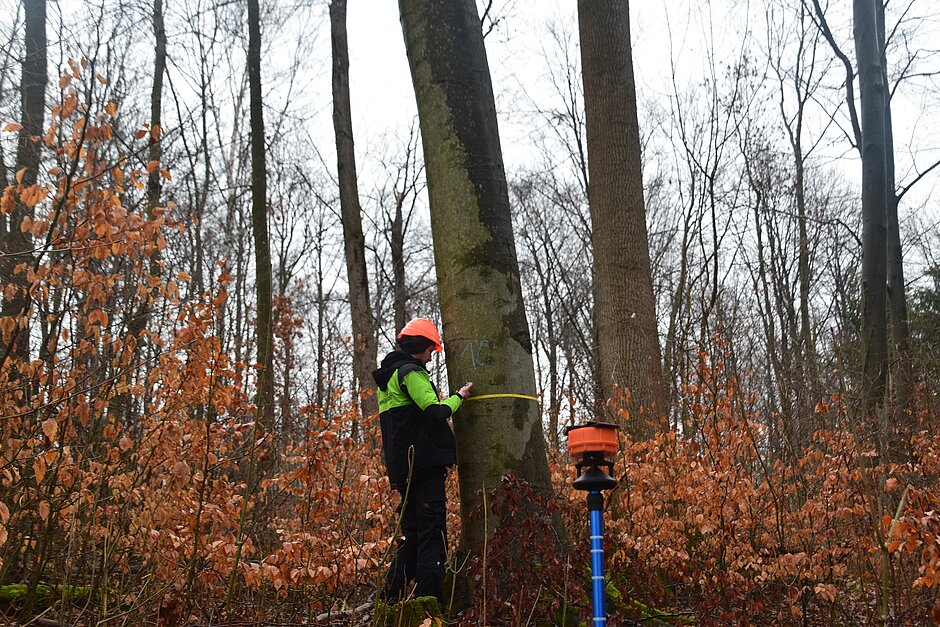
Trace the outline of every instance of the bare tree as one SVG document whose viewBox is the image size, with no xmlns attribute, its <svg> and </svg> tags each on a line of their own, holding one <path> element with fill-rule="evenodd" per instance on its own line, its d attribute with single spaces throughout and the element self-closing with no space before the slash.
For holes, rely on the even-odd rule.
<svg viewBox="0 0 940 627">
<path fill-rule="evenodd" d="M 265 143 L 261 81 L 261 19 L 258 0 L 248 0 L 248 20 L 249 42 L 247 59 L 249 82 L 252 171 L 252 230 L 254 238 L 256 285 L 256 329 L 258 376 L 256 401 L 258 418 L 267 429 L 272 429 L 274 421 L 273 372 L 272 271 L 267 219 L 268 207 L 265 159 Z"/>
<path fill-rule="evenodd" d="M 361 393 L 367 386 L 376 367 L 376 340 L 369 291 L 368 274 L 365 257 L 365 248 L 358 188 L 349 91 L 349 61 L 346 26 L 346 0 L 332 0 L 330 7 L 331 36 L 333 56 L 332 85 L 333 91 L 333 120 L 336 143 L 340 198 L 352 325 L 353 367 L 360 392 L 362 413 L 367 416 L 377 412 L 376 397 Z"/>
<path fill-rule="evenodd" d="M 18 137 L 15 167 L 20 185 L 29 186 L 37 184 L 41 153 L 41 137 L 43 132 L 47 75 L 46 0 L 24 0 L 25 13 L 24 28 L 25 46 L 20 87 L 21 105 L 21 122 Z M 9 336 L 4 338 L 5 352 L 26 361 L 29 357 L 29 328 L 27 314 L 30 305 L 25 270 L 32 256 L 30 237 L 20 228 L 24 219 L 30 216 L 30 210 L 17 196 L 12 214 L 0 220 L 2 224 L 0 248 L 0 278 L 16 287 L 12 297 L 3 299 L 2 312 L 3 317 L 12 317 L 16 324 Z M 21 264 L 23 269 L 17 272 L 16 267 Z"/>
<path fill-rule="evenodd" d="M 887 387 L 888 365 L 887 318 L 887 182 L 885 133 L 886 125 L 885 73 L 882 67 L 875 4 L 881 0 L 854 0 L 853 5 L 855 42 L 861 97 L 862 215 L 862 379 L 863 410 L 868 418 L 879 416 L 883 411 Z"/>
<path fill-rule="evenodd" d="M 914 375 L 910 344 L 908 310 L 898 209 L 900 198 L 897 189 L 891 104 L 892 91 L 888 81 L 887 54 L 887 43 L 885 29 L 885 0 L 875 0 L 876 26 L 883 85 L 886 194 L 887 263 L 887 303 L 890 341 L 895 357 L 894 396 L 898 409 L 910 411 L 913 407 Z"/>
<path fill-rule="evenodd" d="M 588 190 L 591 210 L 596 289 L 596 311 L 602 388 L 608 400 L 626 391 L 631 415 L 626 427 L 636 437 L 650 432 L 646 420 L 656 426 L 667 412 L 652 286 L 640 150 L 629 21 L 629 4 L 621 1 L 582 0 L 578 6 L 584 87 L 590 184 Z"/>
<path fill-rule="evenodd" d="M 474 381 L 476 394 L 504 393 L 530 395 L 535 393 L 532 348 L 523 302 L 496 117 L 495 102 L 478 16 L 473 0 L 400 0 L 401 19 L 418 107 L 426 166 L 449 381 Z M 484 517 L 469 516 L 481 505 L 481 491 L 497 488 L 508 473 L 546 491 L 550 486 L 541 421 L 534 401 L 510 397 L 484 399 L 467 405 L 456 423 L 464 549 L 480 551 L 495 526 Z"/>
</svg>

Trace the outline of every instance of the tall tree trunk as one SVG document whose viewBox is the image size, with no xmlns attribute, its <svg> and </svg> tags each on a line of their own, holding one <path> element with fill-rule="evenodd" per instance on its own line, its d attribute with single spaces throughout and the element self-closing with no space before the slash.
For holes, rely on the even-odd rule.
<svg viewBox="0 0 940 627">
<path fill-rule="evenodd" d="M 163 83 L 166 64 L 167 48 L 167 42 L 164 21 L 163 0 L 153 0 L 152 20 L 155 39 L 155 50 L 151 104 L 150 136 L 148 150 L 149 161 L 159 163 L 162 159 L 162 103 Z M 148 199 L 148 212 L 152 218 L 154 211 L 159 204 L 162 187 L 162 178 L 158 167 L 149 173 L 147 189 Z"/>
<path fill-rule="evenodd" d="M 558 366 L 559 358 L 558 349 L 557 326 L 555 322 L 554 310 L 550 292 L 554 275 L 547 244 L 543 239 L 542 245 L 548 267 L 543 271 L 536 251 L 533 247 L 532 255 L 539 280 L 545 318 L 545 331 L 548 356 L 549 383 L 547 408 L 549 424 L 549 442 L 555 451 L 559 450 L 559 421 L 560 407 Z"/>
<path fill-rule="evenodd" d="M 406 323 L 407 315 L 407 293 L 404 254 L 404 223 L 403 204 L 406 197 L 404 191 L 400 192 L 396 189 L 395 194 L 396 204 L 394 216 L 391 224 L 390 247 L 393 275 L 393 305 L 394 321 L 396 330 L 403 328 Z"/>
<path fill-rule="evenodd" d="M 325 348 L 326 340 L 325 336 L 326 316 L 326 296 L 324 292 L 324 248 L 323 244 L 324 230 L 321 217 L 318 225 L 316 253 L 317 254 L 316 275 L 317 279 L 316 298 L 317 337 L 316 342 L 316 380 L 315 403 L 316 408 L 323 412 L 325 400 Z"/>
<path fill-rule="evenodd" d="M 623 391 L 628 392 L 630 417 L 625 426 L 633 436 L 641 437 L 649 433 L 648 420 L 661 427 L 667 410 L 652 284 L 643 185 L 629 21 L 629 3 L 622 0 L 579 0 L 578 8 L 584 84 L 589 176 L 589 200 L 592 222 L 600 367 L 604 397 L 610 400 Z"/>
<path fill-rule="evenodd" d="M 896 364 L 893 383 L 894 399 L 897 408 L 903 411 L 913 409 L 913 398 L 914 375 L 910 345 L 910 336 L 903 265 L 903 253 L 900 237 L 898 210 L 899 200 L 896 189 L 890 86 L 887 77 L 887 63 L 885 45 L 884 0 L 875 0 L 875 4 L 883 80 L 885 107 L 885 139 L 887 215 L 887 286 L 889 331 Z"/>
<path fill-rule="evenodd" d="M 861 332 L 862 350 L 862 395 L 865 418 L 871 420 L 880 415 L 885 401 L 888 364 L 887 337 L 887 231 L 886 216 L 888 200 L 887 185 L 885 131 L 885 87 L 877 27 L 875 4 L 877 0 L 854 0 L 854 34 L 861 96 L 862 216 L 862 279 L 861 284 L 862 306 Z"/>
<path fill-rule="evenodd" d="M 151 110 L 148 158 L 150 162 L 159 164 L 162 159 L 162 100 L 163 82 L 166 64 L 166 35 L 164 23 L 163 0 L 153 0 L 152 15 L 152 22 L 155 39 L 155 50 L 151 99 Z M 133 314 L 128 324 L 128 335 L 136 340 L 136 354 L 126 372 L 120 376 L 126 381 L 130 380 L 139 363 L 139 356 L 142 350 L 142 333 L 149 325 L 152 302 L 157 292 L 156 288 L 149 291 L 147 296 L 143 296 L 140 306 Z M 156 209 L 159 205 L 162 187 L 162 176 L 159 166 L 153 168 L 148 177 L 147 188 L 147 218 L 154 218 Z M 122 392 L 113 397 L 109 405 L 109 412 L 119 418 L 124 418 L 127 424 L 131 423 L 131 412 L 133 408 L 130 392 Z M 150 259 L 149 268 L 150 274 L 154 276 L 159 274 L 159 252 L 155 251 Z"/>
<path fill-rule="evenodd" d="M 24 0 L 25 16 L 25 53 L 23 58 L 20 90 L 21 100 L 21 128 L 18 135 L 15 171 L 23 173 L 18 183 L 27 186 L 36 185 L 41 155 L 41 137 L 43 133 L 47 73 L 46 0 Z M 16 197 L 13 213 L 9 217 L 0 219 L 3 225 L 0 262 L 0 281 L 14 285 L 16 290 L 11 299 L 3 298 L 2 317 L 10 316 L 18 320 L 18 324 L 8 337 L 3 337 L 4 352 L 25 361 L 29 360 L 28 289 L 25 270 L 15 273 L 16 266 L 30 267 L 32 258 L 30 237 L 21 230 L 22 221 L 33 212 Z"/>
<path fill-rule="evenodd" d="M 248 0 L 248 22 L 249 40 L 247 60 L 249 79 L 251 147 L 252 164 L 251 169 L 252 191 L 251 195 L 256 281 L 256 330 L 258 374 L 256 403 L 258 420 L 270 431 L 274 428 L 273 381 L 272 268 L 267 219 L 265 144 L 260 64 L 261 50 L 260 15 L 259 0 Z"/>
<path fill-rule="evenodd" d="M 779 101 L 780 114 L 791 146 L 794 171 L 794 193 L 797 211 L 798 244 L 799 316 L 799 337 L 794 337 L 802 346 L 802 350 L 796 353 L 798 364 L 795 374 L 799 399 L 800 418 L 813 415 L 813 408 L 820 399 L 821 391 L 818 360 L 810 313 L 810 300 L 811 276 L 810 257 L 811 243 L 808 225 L 806 194 L 806 174 L 807 156 L 803 147 L 803 134 L 806 106 L 818 85 L 818 79 L 813 78 L 818 69 L 814 63 L 818 46 L 819 34 L 815 32 L 810 37 L 810 29 L 817 28 L 809 24 L 809 7 L 803 1 L 799 8 L 795 31 L 798 45 L 795 58 L 789 71 L 783 67 L 783 60 L 779 55 L 770 57 L 780 82 Z M 787 83 L 792 83 L 792 93 L 796 102 L 796 109 L 792 116 L 787 113 Z M 781 49 L 785 44 L 780 42 L 777 49 Z"/>
<path fill-rule="evenodd" d="M 491 80 L 474 0 L 400 0 L 401 21 L 416 95 L 426 163 L 437 274 L 447 358 L 448 380 L 455 386 L 472 379 L 476 395 L 505 393 L 534 395 L 536 389 L 530 336 L 523 302 Z M 542 426 L 536 401 L 517 398 L 492 398 L 469 402 L 462 407 L 454 424 L 458 445 L 463 549 L 482 551 L 487 533 L 494 529 L 493 518 L 468 516 L 481 505 L 480 490 L 497 488 L 506 474 L 525 480 L 538 489 L 551 489 Z"/>
<path fill-rule="evenodd" d="M 47 75 L 46 0 L 24 0 L 25 14 L 25 53 L 22 66 L 21 93 L 21 127 L 18 137 L 15 172 L 21 186 L 31 186 L 37 183 L 41 154 L 41 139 L 43 132 Z M 30 308 L 29 287 L 26 270 L 16 272 L 15 267 L 20 264 L 25 268 L 33 268 L 32 239 L 20 229 L 23 219 L 32 217 L 33 209 L 21 203 L 18 194 L 0 249 L 3 253 L 0 263 L 0 289 L 4 283 L 15 285 L 16 291 L 11 299 L 3 299 L 2 316 L 11 316 L 19 322 L 8 338 L 4 337 L 4 360 L 7 354 L 17 359 L 16 367 L 24 365 L 30 359 L 28 317 Z M 44 575 L 46 564 L 47 541 L 54 523 L 51 517 L 46 524 L 40 523 L 37 529 L 44 529 L 39 535 L 39 548 L 31 560 L 27 594 L 19 613 L 20 619 L 32 618 L 33 611 L 39 601 L 38 586 Z M 23 398 L 21 402 L 25 408 L 29 406 L 29 398 Z M 26 385 L 27 390 L 36 386 Z"/>
<path fill-rule="evenodd" d="M 330 17 L 333 63 L 332 72 L 333 118 L 337 155 L 337 162 L 346 265 L 349 285 L 349 298 L 353 337 L 353 365 L 360 392 L 362 416 L 368 416 L 377 413 L 377 402 L 374 395 L 361 395 L 362 388 L 371 388 L 371 374 L 376 368 L 376 343 L 373 316 L 371 308 L 364 240 L 358 191 L 349 88 L 349 63 L 346 21 L 346 0 L 331 0 Z"/>
</svg>

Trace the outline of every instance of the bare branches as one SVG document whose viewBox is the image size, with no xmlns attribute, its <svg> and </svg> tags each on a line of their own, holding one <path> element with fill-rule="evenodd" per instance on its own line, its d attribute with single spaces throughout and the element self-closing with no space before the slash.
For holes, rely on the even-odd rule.
<svg viewBox="0 0 940 627">
<path fill-rule="evenodd" d="M 817 24 L 836 57 L 842 62 L 845 72 L 845 80 L 844 85 L 846 93 L 845 101 L 849 112 L 853 134 L 851 138 L 854 146 L 860 149 L 861 145 L 861 129 L 855 103 L 854 77 L 855 73 L 851 62 L 847 56 L 837 44 L 830 28 L 824 12 L 818 0 L 812 0 Z"/>
</svg>

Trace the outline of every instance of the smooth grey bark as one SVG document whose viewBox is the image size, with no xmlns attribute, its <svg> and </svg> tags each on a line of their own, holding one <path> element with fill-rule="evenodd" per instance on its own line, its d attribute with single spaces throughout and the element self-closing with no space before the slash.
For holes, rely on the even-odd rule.
<svg viewBox="0 0 940 627">
<path fill-rule="evenodd" d="M 884 405 L 887 386 L 888 354 L 887 331 L 887 205 L 888 201 L 885 134 L 885 87 L 877 27 L 875 4 L 881 0 L 853 0 L 854 34 L 860 91 L 862 178 L 862 314 L 861 325 L 863 409 L 868 419 L 879 415 Z"/>
<path fill-rule="evenodd" d="M 596 287 L 596 311 L 601 382 L 604 398 L 609 400 L 628 391 L 627 409 L 631 412 L 624 426 L 633 436 L 644 437 L 653 428 L 664 426 L 667 409 L 652 283 L 643 184 L 629 20 L 629 3 L 622 0 L 578 0 L 578 10 L 585 100 L 589 185 L 588 192 L 591 215 Z"/>
<path fill-rule="evenodd" d="M 335 135 L 341 210 L 353 337 L 353 367 L 359 390 L 371 387 L 371 374 L 376 368 L 376 341 L 370 297 L 356 168 L 349 88 L 349 62 L 346 21 L 346 0 L 333 0 L 329 6 L 333 64 L 332 68 L 333 122 Z M 362 395 L 360 404 L 363 417 L 378 413 L 375 395 Z"/>
<path fill-rule="evenodd" d="M 256 281 L 256 332 L 258 369 L 256 402 L 258 419 L 269 433 L 274 429 L 274 413 L 272 297 L 273 285 L 271 257 L 267 218 L 267 197 L 263 111 L 260 62 L 261 50 L 260 13 L 259 0 L 248 0 L 248 23 L 249 39 L 247 59 L 249 82 L 249 100 L 251 143 L 251 199 Z"/>
<path fill-rule="evenodd" d="M 885 206 L 884 231 L 886 239 L 884 261 L 886 266 L 885 275 L 885 304 L 884 331 L 878 330 L 876 336 L 884 335 L 887 348 L 889 332 L 897 363 L 894 397 L 898 407 L 904 409 L 910 406 L 914 376 L 910 348 L 910 339 L 897 209 L 899 198 L 896 188 L 893 151 L 893 137 L 890 108 L 891 91 L 887 81 L 887 67 L 885 51 L 884 0 L 856 0 L 853 4 L 855 39 L 860 90 L 865 91 L 864 82 L 868 84 L 868 99 L 863 92 L 861 123 L 855 105 L 853 73 L 851 63 L 836 43 L 818 0 L 812 0 L 819 27 L 834 53 L 846 69 L 846 101 L 852 125 L 853 136 L 863 162 L 863 209 L 865 190 L 864 174 L 866 159 L 865 153 L 868 141 L 864 137 L 864 108 L 876 105 L 883 125 L 881 139 L 884 154 Z M 862 333 L 863 373 L 862 394 L 866 412 L 870 412 L 869 378 L 873 367 L 866 356 L 870 353 L 871 339 L 866 329 L 865 302 L 866 281 L 864 257 L 867 249 L 865 235 L 865 217 L 863 214 L 863 316 Z M 882 396 L 886 396 L 890 354 L 886 347 L 883 356 L 884 364 L 879 368 L 885 371 L 884 381 L 875 384 L 881 391 Z M 859 56 L 860 26 L 864 32 L 864 55 Z M 874 92 L 879 90 L 883 101 L 880 105 L 874 103 Z M 880 78 L 874 83 L 875 64 L 880 72 Z M 878 326 L 883 321 L 879 313 L 876 317 Z"/>
<path fill-rule="evenodd" d="M 430 199 L 432 229 L 449 380 L 454 388 L 472 379 L 475 395 L 504 393 L 534 395 L 536 390 L 531 343 L 523 302 L 491 80 L 479 20 L 473 0 L 399 0 L 401 20 L 418 107 Z M 551 485 L 537 401 L 515 398 L 492 398 L 466 402 L 453 419 L 458 448 L 463 549 L 481 551 L 486 538 L 500 522 L 469 515 L 481 505 L 480 491 L 497 489 L 506 474 L 525 480 L 538 489 L 549 490 Z"/>
<path fill-rule="evenodd" d="M 885 105 L 885 139 L 887 211 L 887 287 L 889 334 L 894 357 L 893 392 L 896 407 L 901 410 L 913 409 L 914 395 L 914 371 L 910 343 L 910 334 L 903 264 L 903 250 L 901 246 L 898 210 L 899 201 L 896 184 L 891 106 L 891 95 L 887 75 L 884 4 L 884 0 L 875 0 L 878 41 L 881 57 Z"/>
</svg>

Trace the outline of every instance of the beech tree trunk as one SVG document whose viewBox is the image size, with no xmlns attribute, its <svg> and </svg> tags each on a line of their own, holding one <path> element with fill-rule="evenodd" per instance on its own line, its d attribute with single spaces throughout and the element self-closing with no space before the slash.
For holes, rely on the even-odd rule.
<svg viewBox="0 0 940 627">
<path fill-rule="evenodd" d="M 900 239 L 898 209 L 899 201 L 896 186 L 891 108 L 891 94 L 887 76 L 887 62 L 885 50 L 884 0 L 875 0 L 878 40 L 881 57 L 885 106 L 885 138 L 887 213 L 887 288 L 889 331 L 894 360 L 893 390 L 896 409 L 909 410 L 913 408 L 914 374 L 910 344 L 910 335 L 903 264 L 903 251 Z"/>
<path fill-rule="evenodd" d="M 332 71 L 333 117 L 337 155 L 337 164 L 346 264 L 349 287 L 349 298 L 353 337 L 353 366 L 359 390 L 371 389 L 371 374 L 376 368 L 376 343 L 365 255 L 365 245 L 358 192 L 349 89 L 349 64 L 346 21 L 346 0 L 333 0 L 330 5 L 330 14 L 333 66 Z M 367 416 L 377 413 L 377 402 L 374 395 L 360 395 L 362 416 Z"/>
<path fill-rule="evenodd" d="M 531 343 L 523 302 L 491 80 L 479 20 L 473 0 L 400 0 L 401 20 L 418 107 L 428 181 L 432 229 L 449 380 L 453 388 L 473 380 L 475 395 L 504 394 L 536 395 Z M 498 488 L 505 474 L 526 480 L 534 487 L 549 490 L 551 485 L 537 401 L 518 398 L 491 398 L 465 402 L 454 419 L 458 450 L 463 549 L 482 551 L 485 539 L 499 522 L 485 516 L 469 517 L 481 504 L 480 491 Z"/>
<path fill-rule="evenodd" d="M 256 401 L 258 418 L 267 430 L 272 431 L 274 426 L 273 383 L 272 268 L 267 219 L 267 201 L 264 130 L 260 64 L 261 48 L 260 17 L 259 0 L 248 0 L 248 22 L 249 40 L 247 60 L 249 78 L 251 149 L 251 196 L 256 282 L 256 331 L 258 372 Z"/>
<path fill-rule="evenodd" d="M 21 126 L 19 130 L 14 173 L 24 172 L 18 183 L 27 186 L 36 185 L 41 155 L 41 137 L 43 133 L 47 71 L 46 0 L 24 0 L 25 18 L 25 54 L 23 58 L 20 92 L 21 98 Z M 24 268 L 31 266 L 32 246 L 29 236 L 21 231 L 22 221 L 32 213 L 17 197 L 12 215 L 0 219 L 3 225 L 0 264 L 0 282 L 16 285 L 16 290 L 11 299 L 3 298 L 2 315 L 18 319 L 17 327 L 3 341 L 4 353 L 25 361 L 29 360 L 28 289 L 25 269 L 15 273 L 16 266 L 22 264 Z"/>
<path fill-rule="evenodd" d="M 623 426 L 637 438 L 648 434 L 650 425 L 664 426 L 667 410 L 653 293 L 646 219 L 629 22 L 629 4 L 621 0 L 579 0 L 578 8 L 585 100 L 589 183 L 588 189 L 594 254 L 599 356 L 603 396 L 609 401 L 626 392 L 629 417 Z"/>
<path fill-rule="evenodd" d="M 887 208 L 888 200 L 885 133 L 886 123 L 884 72 L 882 68 L 875 5 L 879 0 L 854 0 L 854 34 L 861 99 L 862 215 L 862 281 L 861 285 L 862 305 L 861 331 L 862 353 L 862 391 L 863 409 L 867 419 L 872 420 L 879 416 L 884 406 L 887 383 L 888 360 L 887 327 Z"/>
</svg>

